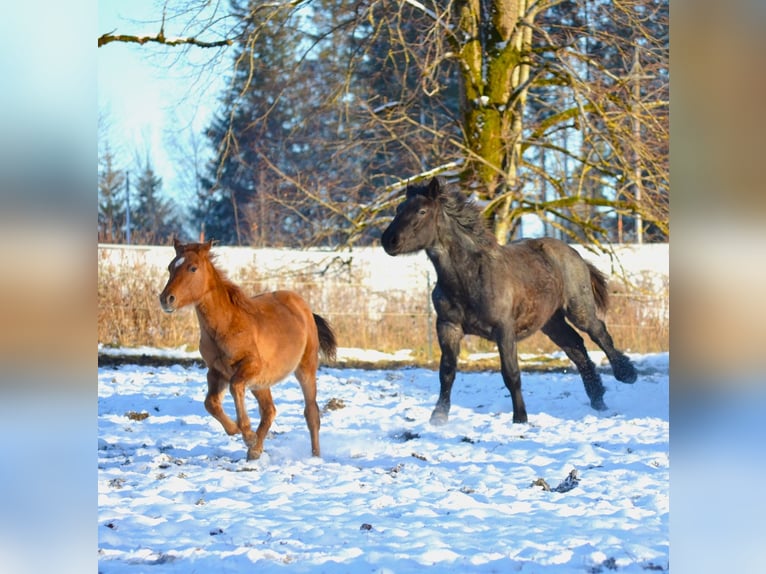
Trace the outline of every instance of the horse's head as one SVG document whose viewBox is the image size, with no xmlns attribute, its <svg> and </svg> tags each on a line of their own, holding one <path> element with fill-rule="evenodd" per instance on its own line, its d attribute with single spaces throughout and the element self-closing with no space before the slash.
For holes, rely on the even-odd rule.
<svg viewBox="0 0 766 574">
<path fill-rule="evenodd" d="M 442 182 L 433 177 L 429 183 L 422 185 L 407 186 L 405 200 L 398 206 L 395 217 L 384 232 L 381 239 L 382 245 L 386 253 L 393 256 L 406 253 L 410 253 L 433 246 L 437 238 L 437 229 L 439 206 L 439 199 L 442 193 Z"/>
<path fill-rule="evenodd" d="M 174 239 L 174 247 L 177 254 L 168 266 L 169 279 L 159 297 L 162 308 L 165 312 L 170 313 L 185 306 L 195 303 L 203 296 L 207 289 L 207 271 L 210 264 L 209 253 L 212 242 L 192 244 L 183 244 Z"/>
</svg>

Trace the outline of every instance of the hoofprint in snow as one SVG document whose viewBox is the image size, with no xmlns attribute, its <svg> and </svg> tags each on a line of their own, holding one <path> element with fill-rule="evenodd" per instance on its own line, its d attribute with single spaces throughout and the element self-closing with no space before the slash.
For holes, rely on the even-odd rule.
<svg viewBox="0 0 766 574">
<path fill-rule="evenodd" d="M 322 458 L 311 458 L 300 387 L 292 377 L 272 389 L 278 413 L 261 460 L 247 462 L 241 437 L 229 437 L 204 409 L 205 370 L 197 367 L 134 367 L 100 368 L 98 378 L 98 546 L 99 570 L 102 574 L 125 572 L 420 572 L 424 567 L 436 572 L 640 572 L 669 570 L 668 354 L 632 356 L 640 375 L 634 386 L 619 383 L 605 370 L 607 412 L 592 411 L 578 373 L 523 373 L 522 380 L 530 423 L 513 425 L 510 398 L 497 372 L 457 374 L 448 425 L 435 427 L 427 423 L 438 393 L 438 374 L 427 369 L 365 370 L 322 368 L 318 378 Z M 248 398 L 250 415 L 257 419 L 256 401 Z M 224 407 L 233 414 L 233 403 L 228 397 Z"/>
</svg>

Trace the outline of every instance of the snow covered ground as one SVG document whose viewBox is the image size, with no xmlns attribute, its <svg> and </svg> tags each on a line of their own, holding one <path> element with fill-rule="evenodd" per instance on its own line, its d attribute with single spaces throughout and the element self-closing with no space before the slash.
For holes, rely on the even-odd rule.
<svg viewBox="0 0 766 574">
<path fill-rule="evenodd" d="M 318 381 L 320 409 L 324 407 L 320 437 L 323 458 L 312 458 L 299 387 L 293 377 L 273 388 L 278 414 L 261 460 L 247 462 L 241 437 L 229 437 L 204 409 L 205 370 L 197 367 L 101 367 L 98 372 L 98 572 L 329 572 L 501 572 L 640 572 L 669 570 L 669 358 L 668 354 L 633 356 L 640 374 L 635 385 L 621 384 L 604 369 L 607 412 L 592 411 L 577 372 L 523 373 L 523 387 L 530 423 L 512 425 L 511 401 L 498 373 L 459 373 L 454 386 L 449 424 L 436 428 L 427 423 L 438 392 L 438 373 L 423 369 L 369 370 L 321 368 Z M 257 420 L 256 402 L 249 396 L 249 412 Z M 227 397 L 224 407 L 233 415 L 233 402 Z"/>
</svg>

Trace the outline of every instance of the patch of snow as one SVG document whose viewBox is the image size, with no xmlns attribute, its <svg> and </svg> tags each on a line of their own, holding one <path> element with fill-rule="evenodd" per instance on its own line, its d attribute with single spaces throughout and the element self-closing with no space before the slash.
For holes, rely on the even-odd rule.
<svg viewBox="0 0 766 574">
<path fill-rule="evenodd" d="M 386 370 L 322 368 L 317 379 L 320 409 L 333 398 L 341 408 L 323 410 L 320 436 L 323 458 L 311 458 L 300 387 L 292 376 L 272 389 L 278 413 L 260 460 L 246 461 L 242 437 L 229 437 L 204 408 L 205 370 L 198 367 L 144 367 L 127 365 L 98 369 L 98 554 L 100 572 L 281 572 L 421 572 L 425 567 L 441 572 L 529 571 L 551 573 L 614 570 L 637 573 L 669 567 L 668 354 L 634 356 L 640 375 L 635 385 L 624 385 L 605 373 L 607 411 L 592 411 L 577 373 L 524 373 L 522 377 L 530 423 L 513 425 L 510 399 L 498 372 L 457 373 L 448 424 L 436 428 L 428 423 L 438 392 L 438 372 L 417 368 Z M 539 478 L 555 488 L 575 471 L 577 479 L 565 493 L 533 486 Z M 341 355 L 370 360 L 376 353 L 344 349 Z M 256 421 L 257 408 L 251 396 L 246 405 Z M 223 407 L 233 415 L 233 403 L 227 394 Z"/>
</svg>

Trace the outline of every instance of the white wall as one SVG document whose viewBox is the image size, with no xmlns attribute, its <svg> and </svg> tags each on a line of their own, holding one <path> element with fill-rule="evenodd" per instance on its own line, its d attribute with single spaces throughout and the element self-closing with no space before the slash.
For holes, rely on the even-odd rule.
<svg viewBox="0 0 766 574">
<path fill-rule="evenodd" d="M 424 253 L 394 257 L 388 256 L 380 247 L 365 247 L 339 251 L 323 249 L 296 250 L 221 246 L 213 248 L 220 266 L 234 280 L 242 270 L 255 270 L 266 281 L 288 278 L 295 275 L 310 273 L 341 279 L 350 275 L 368 282 L 370 288 L 376 291 L 416 288 L 426 284 L 428 274 L 435 281 L 433 268 Z M 613 246 L 613 252 L 604 254 L 578 245 L 573 246 L 585 257 L 613 279 L 625 277 L 633 279 L 648 275 L 668 278 L 669 274 L 669 244 L 646 244 Z M 118 266 L 142 266 L 156 269 L 163 274 L 175 254 L 171 246 L 134 246 L 99 244 L 98 249 L 99 260 Z"/>
</svg>

